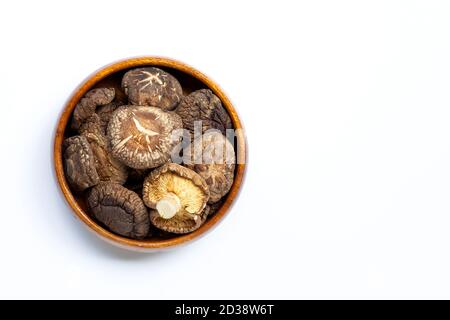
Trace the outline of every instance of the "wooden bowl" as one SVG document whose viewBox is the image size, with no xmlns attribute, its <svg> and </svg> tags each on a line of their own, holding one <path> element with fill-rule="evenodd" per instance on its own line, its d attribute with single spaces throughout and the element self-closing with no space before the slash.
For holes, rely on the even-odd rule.
<svg viewBox="0 0 450 320">
<path fill-rule="evenodd" d="M 200 72 L 185 64 L 171 59 L 159 57 L 138 57 L 117 62 L 107 66 L 95 72 L 76 89 L 65 105 L 58 122 L 54 142 L 54 164 L 58 183 L 65 198 L 77 217 L 92 231 L 103 239 L 110 243 L 126 249 L 148 252 L 179 246 L 187 243 L 202 236 L 218 224 L 230 210 L 232 205 L 236 200 L 243 183 L 246 167 L 246 141 L 241 122 L 236 111 L 227 97 L 217 84 Z M 65 177 L 63 165 L 62 148 L 62 143 L 70 130 L 69 125 L 73 110 L 78 102 L 91 88 L 108 86 L 116 88 L 116 96 L 124 95 L 119 85 L 123 74 L 129 69 L 144 66 L 154 66 L 164 69 L 176 77 L 182 85 L 185 95 L 200 88 L 209 88 L 219 97 L 229 114 L 235 129 L 241 129 L 236 131 L 236 148 L 237 162 L 234 182 L 220 209 L 198 229 L 190 233 L 182 235 L 175 235 L 168 237 L 159 236 L 141 240 L 130 239 L 113 233 L 103 227 L 90 217 L 86 210 L 86 203 L 82 197 L 72 192 Z"/>
</svg>

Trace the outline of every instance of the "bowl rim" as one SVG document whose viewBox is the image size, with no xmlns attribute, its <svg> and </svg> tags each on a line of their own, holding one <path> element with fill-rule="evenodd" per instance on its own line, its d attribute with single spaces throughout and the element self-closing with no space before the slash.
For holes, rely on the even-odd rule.
<svg viewBox="0 0 450 320">
<path fill-rule="evenodd" d="M 120 60 L 107 65 L 95 71 L 84 80 L 73 92 L 65 104 L 58 120 L 54 138 L 53 158 L 55 172 L 58 184 L 67 202 L 79 220 L 99 237 L 116 246 L 137 251 L 150 252 L 176 247 L 189 243 L 203 236 L 219 224 L 227 214 L 237 199 L 242 188 L 247 167 L 247 143 L 244 128 L 236 110 L 227 96 L 217 84 L 203 73 L 184 63 L 170 58 L 157 56 L 142 56 Z M 65 130 L 68 124 L 73 110 L 80 99 L 100 81 L 113 74 L 125 70 L 145 66 L 164 67 L 171 68 L 195 78 L 215 93 L 220 99 L 224 107 L 229 114 L 235 129 L 240 129 L 236 133 L 238 151 L 234 182 L 224 202 L 218 211 L 198 229 L 192 232 L 167 239 L 160 239 L 154 242 L 149 239 L 139 240 L 127 238 L 113 233 L 104 228 L 92 219 L 79 205 L 71 191 L 65 176 L 63 167 L 62 146 Z"/>
</svg>

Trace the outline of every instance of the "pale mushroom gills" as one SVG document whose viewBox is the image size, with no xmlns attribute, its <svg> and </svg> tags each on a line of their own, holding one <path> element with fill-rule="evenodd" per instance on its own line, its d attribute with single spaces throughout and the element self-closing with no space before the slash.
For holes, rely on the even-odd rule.
<svg viewBox="0 0 450 320">
<path fill-rule="evenodd" d="M 201 214 L 209 198 L 209 191 L 206 182 L 194 171 L 174 163 L 168 163 L 151 172 L 144 182 L 143 195 L 144 203 L 153 210 L 150 215 L 152 223 L 157 227 L 163 230 L 176 233 L 184 233 L 192 231 L 201 224 Z"/>
</svg>

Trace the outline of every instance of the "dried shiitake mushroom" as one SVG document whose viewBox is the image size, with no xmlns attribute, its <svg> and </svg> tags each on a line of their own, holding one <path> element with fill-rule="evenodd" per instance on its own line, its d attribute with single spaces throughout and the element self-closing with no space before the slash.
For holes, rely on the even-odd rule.
<svg viewBox="0 0 450 320">
<path fill-rule="evenodd" d="M 74 136 L 64 140 L 63 147 L 63 151 L 65 170 L 66 176 L 71 187 L 77 191 L 82 191 L 99 183 L 99 177 L 95 168 L 95 162 L 93 153 L 88 142 L 84 136 Z"/>
<path fill-rule="evenodd" d="M 120 184 L 124 184 L 127 179 L 128 173 L 127 168 L 119 161 L 112 156 L 107 138 L 104 133 L 101 127 L 100 117 L 96 114 L 91 115 L 81 126 L 79 130 L 80 134 L 85 137 L 89 143 L 93 153 L 95 161 L 95 167 L 101 182 L 102 181 L 113 182 Z"/>
<path fill-rule="evenodd" d="M 160 69 L 153 67 L 145 67 L 131 70 L 126 73 L 125 74 L 122 80 L 122 87 L 128 97 L 130 103 L 134 105 L 145 105 L 158 107 L 164 110 L 172 110 L 180 102 L 182 95 L 182 89 L 178 80 L 168 73 Z"/>
<path fill-rule="evenodd" d="M 170 160 L 172 150 L 180 141 L 181 137 L 174 139 L 172 135 L 173 130 L 182 128 L 182 122 L 178 115 L 173 112 L 166 112 L 156 107 L 140 106 L 122 106 L 115 111 L 108 125 L 108 136 L 110 140 L 113 156 L 114 156 L 130 167 L 137 169 L 153 168 L 161 165 Z"/>
<path fill-rule="evenodd" d="M 141 239 L 147 236 L 149 232 L 149 215 L 147 209 L 142 201 L 137 194 L 118 184 L 105 182 L 101 182 L 90 190 L 87 200 L 88 207 L 95 218 L 103 224 L 110 230 L 120 235 L 137 239 Z"/>
<path fill-rule="evenodd" d="M 226 129 L 232 129 L 232 122 L 227 112 L 224 108 L 219 98 L 209 89 L 202 89 L 193 92 L 183 98 L 175 111 L 182 119 L 184 128 L 190 131 L 193 136 L 194 132 L 195 121 L 201 121 L 201 134 L 210 129 L 216 129 L 221 131 L 225 136 L 226 132 Z"/>
<path fill-rule="evenodd" d="M 150 210 L 150 219 L 153 225 L 162 230 L 174 233 L 188 233 L 198 228 L 204 221 L 202 214 L 209 197 L 209 191 L 205 180 L 193 171 L 180 165 L 173 163 L 168 163 L 152 171 L 144 181 L 143 196 L 144 203 L 149 207 L 156 210 Z"/>
<path fill-rule="evenodd" d="M 131 182 L 143 182 L 143 181 L 147 175 L 148 175 L 149 171 L 148 169 L 136 169 L 130 168 L 129 173 L 128 180 Z"/>
<path fill-rule="evenodd" d="M 73 115 L 72 124 L 72 128 L 78 129 L 83 122 L 93 114 L 94 114 L 97 107 L 98 106 L 109 104 L 111 102 L 112 102 L 115 96 L 115 92 L 114 88 L 97 88 L 89 91 L 85 95 L 76 106 Z"/>
<path fill-rule="evenodd" d="M 228 193 L 233 183 L 234 178 L 235 160 L 235 152 L 233 147 L 227 138 L 218 131 L 209 131 L 196 139 L 191 145 L 186 148 L 183 156 L 183 160 L 186 166 L 192 169 L 204 178 L 209 187 L 210 195 L 208 203 L 214 203 L 220 200 L 224 195 Z"/>
<path fill-rule="evenodd" d="M 211 207 L 213 206 L 209 204 L 207 204 L 201 214 L 201 218 L 202 224 L 211 214 L 212 216 L 215 212 L 215 208 Z"/>
<path fill-rule="evenodd" d="M 97 108 L 96 112 L 100 119 L 100 126 L 105 135 L 107 131 L 107 127 L 110 120 L 114 111 L 119 107 L 127 103 L 125 103 L 118 101 L 114 101 L 110 103 Z"/>
</svg>

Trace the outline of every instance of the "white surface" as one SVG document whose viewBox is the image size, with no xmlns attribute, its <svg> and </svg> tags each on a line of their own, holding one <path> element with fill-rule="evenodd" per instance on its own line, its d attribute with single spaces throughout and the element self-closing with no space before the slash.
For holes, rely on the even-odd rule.
<svg viewBox="0 0 450 320">
<path fill-rule="evenodd" d="M 0 298 L 416 298 L 450 298 L 450 4 L 445 1 L 328 1 L 224 2 L 220 6 L 210 1 L 149 2 L 80 2 L 16 1 L 0 3 L 0 65 L 2 158 L 0 250 Z M 92 71 L 115 60 L 136 55 L 164 55 L 186 62 L 214 78 L 232 99 L 246 126 L 250 151 L 250 162 L 245 188 L 231 213 L 218 228 L 198 242 L 172 252 L 148 255 L 122 251 L 98 240 L 76 220 L 60 194 L 53 176 L 51 157 L 53 132 L 61 107 L 74 88 Z"/>
</svg>

